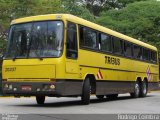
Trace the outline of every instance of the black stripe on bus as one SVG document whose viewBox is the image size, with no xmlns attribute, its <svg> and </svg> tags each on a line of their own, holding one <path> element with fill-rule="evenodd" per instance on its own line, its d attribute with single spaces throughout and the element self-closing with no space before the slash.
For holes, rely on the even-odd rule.
<svg viewBox="0 0 160 120">
<path fill-rule="evenodd" d="M 96 68 L 110 70 L 121 71 L 126 72 L 130 72 L 143 73 L 147 73 L 145 72 L 136 71 L 126 70 L 118 69 L 108 68 L 95 66 L 81 65 L 79 66 L 83 67 L 87 67 Z M 158 75 L 159 74 L 153 73 L 150 74 Z"/>
</svg>

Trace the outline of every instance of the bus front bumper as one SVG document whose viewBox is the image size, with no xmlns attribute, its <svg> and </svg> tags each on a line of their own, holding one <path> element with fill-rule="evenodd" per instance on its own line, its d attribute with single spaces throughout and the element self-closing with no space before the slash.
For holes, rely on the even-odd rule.
<svg viewBox="0 0 160 120">
<path fill-rule="evenodd" d="M 82 87 L 82 83 L 80 82 L 73 82 L 65 80 L 60 80 L 62 81 L 54 82 L 11 82 L 3 81 L 2 83 L 2 87 L 3 95 L 23 96 L 35 96 L 39 95 L 52 96 L 77 96 L 81 95 Z"/>
</svg>

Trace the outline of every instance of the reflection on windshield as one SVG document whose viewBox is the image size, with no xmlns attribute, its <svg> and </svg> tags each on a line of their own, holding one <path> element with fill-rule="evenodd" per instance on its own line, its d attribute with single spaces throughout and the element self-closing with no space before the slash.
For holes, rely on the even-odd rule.
<svg viewBox="0 0 160 120">
<path fill-rule="evenodd" d="M 8 49 L 5 58 L 19 58 L 32 57 L 30 58 L 39 57 L 58 57 L 61 55 L 62 51 L 62 47 L 63 31 L 63 23 L 60 21 L 44 21 L 42 22 L 37 22 L 21 24 L 13 25 L 11 28 L 10 32 Z"/>
</svg>

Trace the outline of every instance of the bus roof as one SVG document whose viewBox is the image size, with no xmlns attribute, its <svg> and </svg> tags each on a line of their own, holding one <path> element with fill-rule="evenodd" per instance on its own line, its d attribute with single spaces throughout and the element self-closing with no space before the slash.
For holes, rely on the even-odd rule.
<svg viewBox="0 0 160 120">
<path fill-rule="evenodd" d="M 133 38 L 120 33 L 112 30 L 110 29 L 99 25 L 86 20 L 76 16 L 69 14 L 46 14 L 48 15 L 43 15 L 33 16 L 27 17 L 16 19 L 11 22 L 11 25 L 16 24 L 28 22 L 38 21 L 49 20 L 56 20 L 54 19 L 61 20 L 67 20 L 78 24 L 83 25 L 87 27 L 89 27 L 96 30 L 106 33 L 113 36 L 117 37 L 121 39 L 126 40 L 131 42 L 142 46 L 153 50 L 157 51 L 157 48 L 153 46 L 138 40 Z"/>
</svg>

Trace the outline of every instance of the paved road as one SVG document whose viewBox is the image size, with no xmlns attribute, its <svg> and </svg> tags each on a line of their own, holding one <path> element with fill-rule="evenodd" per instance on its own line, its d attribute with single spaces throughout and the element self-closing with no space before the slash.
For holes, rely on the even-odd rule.
<svg viewBox="0 0 160 120">
<path fill-rule="evenodd" d="M 123 114 L 130 113 L 152 113 L 156 114 L 160 113 L 160 91 L 155 91 L 157 92 L 152 92 L 148 94 L 148 96 L 144 98 L 140 98 L 136 99 L 130 98 L 129 94 L 120 95 L 116 100 L 111 100 L 107 99 L 101 100 L 96 99 L 94 96 L 91 98 L 91 102 L 90 105 L 81 105 L 80 100 L 80 98 L 52 98 L 48 97 L 46 100 L 45 104 L 40 106 L 36 104 L 35 98 L 34 97 L 30 98 L 0 98 L 0 113 L 4 113 L 21 114 L 104 114 L 121 113 L 125 113 Z"/>
</svg>

